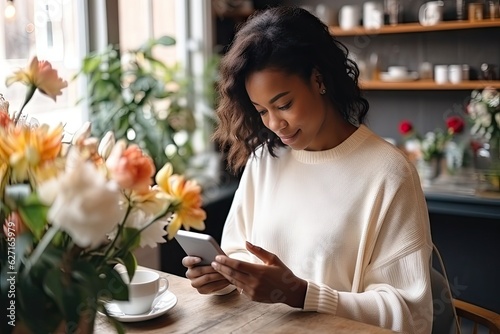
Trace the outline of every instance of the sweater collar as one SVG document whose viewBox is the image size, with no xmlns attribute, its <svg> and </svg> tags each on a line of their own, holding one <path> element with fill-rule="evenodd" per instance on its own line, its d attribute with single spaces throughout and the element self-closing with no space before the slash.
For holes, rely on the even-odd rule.
<svg viewBox="0 0 500 334">
<path fill-rule="evenodd" d="M 354 150 L 373 133 L 365 125 L 361 124 L 355 132 L 344 141 L 335 147 L 331 149 L 320 151 L 292 150 L 291 152 L 293 157 L 298 161 L 303 163 L 310 164 L 322 163 L 336 159 L 348 154 Z"/>
</svg>

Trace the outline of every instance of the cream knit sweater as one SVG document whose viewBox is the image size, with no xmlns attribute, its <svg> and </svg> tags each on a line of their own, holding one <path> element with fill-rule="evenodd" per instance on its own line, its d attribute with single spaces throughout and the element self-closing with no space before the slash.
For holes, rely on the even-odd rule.
<svg viewBox="0 0 500 334">
<path fill-rule="evenodd" d="M 272 158 L 265 148 L 259 150 L 256 157 L 249 160 L 242 177 L 224 228 L 221 247 L 231 257 L 257 263 L 261 261 L 244 249 L 246 240 L 275 254 L 299 277 L 309 281 L 303 310 L 328 313 L 408 333 L 430 333 L 432 325 L 432 302 L 429 270 L 432 247 L 426 202 L 414 167 L 399 150 L 375 134 L 362 124 L 354 134 L 335 148 L 324 151 L 295 151 L 284 147 L 276 151 L 278 158 Z"/>
</svg>

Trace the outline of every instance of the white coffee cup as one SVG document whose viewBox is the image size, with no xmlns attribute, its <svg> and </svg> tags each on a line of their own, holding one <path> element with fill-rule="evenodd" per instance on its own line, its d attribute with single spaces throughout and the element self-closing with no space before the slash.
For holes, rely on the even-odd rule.
<svg viewBox="0 0 500 334">
<path fill-rule="evenodd" d="M 122 312 L 129 315 L 135 315 L 144 313 L 150 310 L 155 299 L 157 297 L 167 291 L 169 285 L 168 281 L 165 277 L 161 277 L 157 272 L 151 270 L 137 269 L 130 283 L 127 271 L 120 271 L 120 275 L 125 283 L 127 284 L 129 292 L 129 301 L 115 301 L 115 302 Z M 160 286 L 160 282 L 163 282 L 163 286 Z"/>
<path fill-rule="evenodd" d="M 341 29 L 346 30 L 352 29 L 358 26 L 360 21 L 360 9 L 358 6 L 352 5 L 346 5 L 342 7 L 341 8 L 339 12 L 339 24 Z"/>
<path fill-rule="evenodd" d="M 446 65 L 436 65 L 434 68 L 434 80 L 436 83 L 437 84 L 444 84 L 448 82 L 448 66 Z"/>
<path fill-rule="evenodd" d="M 449 65 L 448 68 L 448 80 L 453 84 L 457 84 L 461 82 L 463 73 L 462 65 Z"/>
</svg>

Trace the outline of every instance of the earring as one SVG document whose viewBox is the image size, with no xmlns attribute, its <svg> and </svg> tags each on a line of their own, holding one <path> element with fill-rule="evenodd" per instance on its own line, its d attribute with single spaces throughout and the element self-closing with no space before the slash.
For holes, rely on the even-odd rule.
<svg viewBox="0 0 500 334">
<path fill-rule="evenodd" d="M 323 95 L 326 93 L 326 89 L 324 87 L 322 90 L 321 88 L 320 94 Z"/>
</svg>

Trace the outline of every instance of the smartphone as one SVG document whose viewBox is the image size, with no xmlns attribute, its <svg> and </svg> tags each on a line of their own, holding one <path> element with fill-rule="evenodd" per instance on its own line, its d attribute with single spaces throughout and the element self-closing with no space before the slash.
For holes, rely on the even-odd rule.
<svg viewBox="0 0 500 334">
<path fill-rule="evenodd" d="M 225 255 L 225 254 L 220 247 L 216 241 L 212 236 L 205 234 L 182 230 L 179 230 L 176 235 L 175 238 L 187 255 L 191 256 L 195 256 L 201 258 L 201 262 L 196 266 L 206 265 L 210 265 L 215 259 L 216 255 Z"/>
</svg>

